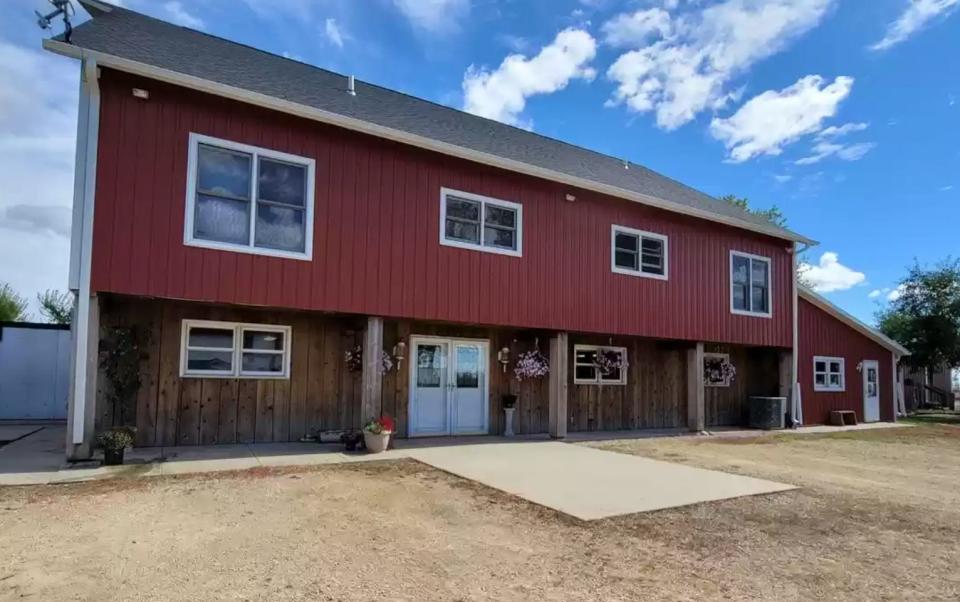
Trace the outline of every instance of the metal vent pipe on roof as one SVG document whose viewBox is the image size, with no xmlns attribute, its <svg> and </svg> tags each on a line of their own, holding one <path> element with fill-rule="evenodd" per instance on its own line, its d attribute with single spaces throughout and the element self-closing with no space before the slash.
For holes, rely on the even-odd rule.
<svg viewBox="0 0 960 602">
<path fill-rule="evenodd" d="M 353 75 L 349 75 L 347 79 L 347 93 L 353 96 L 357 95 L 356 94 L 355 85 L 355 78 Z"/>
</svg>

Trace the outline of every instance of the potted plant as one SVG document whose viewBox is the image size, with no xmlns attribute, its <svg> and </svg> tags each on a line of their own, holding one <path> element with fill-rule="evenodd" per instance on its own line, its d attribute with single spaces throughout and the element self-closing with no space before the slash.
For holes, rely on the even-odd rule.
<svg viewBox="0 0 960 602">
<path fill-rule="evenodd" d="M 502 404 L 504 409 L 505 421 L 504 436 L 509 437 L 514 436 L 513 425 L 513 417 L 518 399 L 518 396 L 514 394 L 506 394 L 502 396 Z"/>
<path fill-rule="evenodd" d="M 358 446 L 363 438 L 360 432 L 355 430 L 349 430 L 341 434 L 340 440 L 344 445 L 346 451 L 356 451 Z"/>
<path fill-rule="evenodd" d="M 96 446 L 104 451 L 104 465 L 110 466 L 123 464 L 125 449 L 132 446 L 134 439 L 134 432 L 132 428 L 128 427 L 118 427 L 102 432 L 96 436 Z"/>
<path fill-rule="evenodd" d="M 378 453 L 382 452 L 386 449 L 389 442 L 389 438 L 394 430 L 394 420 L 388 416 L 383 416 L 378 419 L 371 419 L 363 428 L 363 433 L 365 445 L 367 449 L 370 453 Z"/>
</svg>

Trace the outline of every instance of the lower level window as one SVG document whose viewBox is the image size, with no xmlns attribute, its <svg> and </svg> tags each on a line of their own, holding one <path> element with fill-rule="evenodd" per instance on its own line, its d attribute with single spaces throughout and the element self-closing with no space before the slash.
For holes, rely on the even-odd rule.
<svg viewBox="0 0 960 602">
<path fill-rule="evenodd" d="M 836 357 L 814 356 L 814 389 L 817 391 L 845 391 L 844 373 L 845 363 L 844 358 Z"/>
<path fill-rule="evenodd" d="M 574 384 L 603 384 L 622 385 L 626 384 L 627 364 L 627 348 L 620 347 L 581 345 L 575 345 Z"/>
<path fill-rule="evenodd" d="M 286 326 L 192 320 L 184 320 L 182 325 L 181 376 L 224 378 L 289 378 L 291 328 Z"/>
</svg>

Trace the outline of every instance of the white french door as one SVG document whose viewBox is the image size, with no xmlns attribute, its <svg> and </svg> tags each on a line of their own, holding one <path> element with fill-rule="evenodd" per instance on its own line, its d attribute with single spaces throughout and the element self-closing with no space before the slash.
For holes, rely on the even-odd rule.
<svg viewBox="0 0 960 602">
<path fill-rule="evenodd" d="M 489 345 L 488 341 L 429 337 L 411 337 L 409 420 L 409 437 L 424 436 L 483 434 L 488 432 L 489 401 L 488 384 Z"/>
<path fill-rule="evenodd" d="M 864 408 L 863 414 L 864 422 L 875 422 L 880 420 L 879 364 L 877 360 L 864 360 L 862 364 Z"/>
</svg>

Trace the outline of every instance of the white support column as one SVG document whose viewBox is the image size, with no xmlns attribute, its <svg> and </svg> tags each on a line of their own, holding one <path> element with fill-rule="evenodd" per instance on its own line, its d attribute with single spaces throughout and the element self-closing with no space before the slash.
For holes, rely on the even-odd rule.
<svg viewBox="0 0 960 602">
<path fill-rule="evenodd" d="M 567 333 L 559 333 L 550 340 L 549 407 L 548 415 L 549 427 L 549 433 L 552 438 L 565 438 L 567 433 L 567 422 L 569 379 L 569 338 Z"/>
<path fill-rule="evenodd" d="M 705 430 L 705 394 L 704 363 L 704 344 L 700 342 L 693 348 L 688 350 L 687 357 L 687 367 L 688 427 L 690 431 L 700 432 Z"/>
<path fill-rule="evenodd" d="M 367 320 L 367 325 L 364 334 L 362 356 L 361 421 L 365 423 L 368 420 L 381 417 L 382 408 L 382 375 L 380 369 L 381 356 L 383 351 L 383 318 L 370 316 Z"/>
<path fill-rule="evenodd" d="M 99 348 L 99 298 L 95 295 L 87 298 L 86 303 L 82 303 L 79 299 L 75 302 L 74 318 L 72 323 L 71 336 L 74 358 L 71 368 L 71 386 L 68 400 L 66 454 L 68 460 L 84 460 L 92 457 L 95 420 Z M 76 326 L 83 322 L 85 326 L 82 330 Z"/>
<path fill-rule="evenodd" d="M 68 423 L 65 452 L 68 460 L 81 460 L 91 457 L 93 444 L 99 335 L 99 300 L 91 289 L 91 263 L 100 111 L 99 70 L 95 59 L 83 58 L 81 68 L 74 192 L 70 266 L 68 286 L 75 294 L 74 318 L 72 324 L 72 351 L 71 382 L 68 406 Z"/>
</svg>

